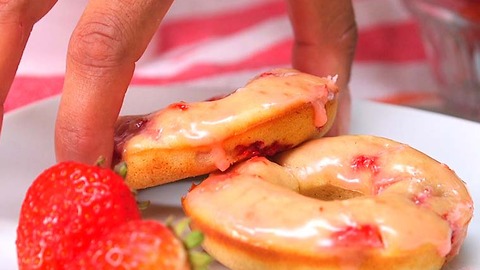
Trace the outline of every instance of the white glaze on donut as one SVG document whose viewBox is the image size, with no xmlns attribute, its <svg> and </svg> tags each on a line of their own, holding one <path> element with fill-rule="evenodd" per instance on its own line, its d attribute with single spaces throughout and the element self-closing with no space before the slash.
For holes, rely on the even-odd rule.
<svg viewBox="0 0 480 270">
<path fill-rule="evenodd" d="M 248 269 L 242 262 L 218 251 L 218 245 L 225 245 L 226 250 L 236 250 L 235 257 L 247 256 L 242 260 L 251 260 L 258 269 L 288 269 L 296 264 L 288 263 L 306 261 L 298 269 L 439 269 L 445 261 L 456 255 L 466 235 L 467 227 L 473 213 L 473 203 L 463 183 L 450 168 L 407 146 L 387 139 L 365 136 L 341 136 L 310 141 L 277 157 L 274 163 L 262 157 L 253 158 L 233 168 L 226 173 L 213 175 L 191 190 L 183 201 L 185 211 L 192 219 L 194 226 L 204 231 L 210 239 L 206 241 L 208 251 L 211 242 L 213 255 L 220 253 L 219 260 L 234 269 Z M 274 264 L 280 257 L 286 268 Z M 262 263 L 275 268 L 261 268 Z M 345 196 L 341 199 L 332 200 L 336 196 Z M 375 264 L 383 265 L 384 268 L 376 268 Z"/>
<path fill-rule="evenodd" d="M 222 142 L 230 136 L 247 128 L 256 125 L 256 115 L 268 113 L 273 116 L 282 113 L 285 108 L 295 104 L 311 103 L 314 107 L 315 115 L 315 126 L 321 128 L 327 121 L 325 105 L 328 101 L 333 99 L 337 90 L 333 79 L 320 81 L 318 77 L 308 75 L 287 69 L 280 69 L 264 73 L 254 79 L 244 87 L 237 90 L 232 94 L 221 99 L 207 102 L 182 103 L 182 102 L 171 104 L 167 110 L 161 110 L 146 117 L 148 122 L 139 132 L 128 138 L 128 142 L 124 146 L 123 151 L 129 151 L 133 154 L 146 148 L 170 148 L 191 146 L 212 145 L 212 151 L 216 159 L 217 167 L 221 170 L 228 168 L 230 164 L 225 158 L 222 148 Z M 291 79 L 295 76 L 302 76 L 301 80 Z M 224 130 L 231 127 L 233 130 Z"/>
<path fill-rule="evenodd" d="M 276 69 L 255 77 L 242 88 L 225 97 L 201 102 L 177 102 L 149 115 L 120 117 L 116 127 L 115 146 L 115 160 L 124 160 L 129 168 L 126 180 L 132 188 L 143 188 L 194 176 L 205 174 L 217 170 L 224 171 L 233 163 L 258 155 L 269 156 L 297 145 L 308 139 L 325 134 L 332 124 L 336 111 L 336 94 L 338 90 L 333 77 L 323 78 L 300 72 L 293 69 Z"/>
</svg>

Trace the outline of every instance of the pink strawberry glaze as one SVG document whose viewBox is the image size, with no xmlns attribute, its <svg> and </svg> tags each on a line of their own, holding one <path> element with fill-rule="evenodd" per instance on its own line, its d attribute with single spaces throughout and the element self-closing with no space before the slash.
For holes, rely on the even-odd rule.
<svg viewBox="0 0 480 270">
<path fill-rule="evenodd" d="M 182 102 L 173 103 L 168 106 L 168 108 L 175 109 L 179 109 L 183 111 L 187 110 L 188 108 L 189 110 L 189 106 L 188 103 L 181 101 Z"/>
<path fill-rule="evenodd" d="M 349 247 L 353 246 L 357 248 L 360 246 L 362 247 L 379 248 L 383 248 L 384 244 L 379 230 L 377 226 L 371 225 L 358 225 L 346 227 L 340 230 L 333 233 L 332 237 L 334 245 L 340 247 Z"/>
<path fill-rule="evenodd" d="M 115 128 L 114 139 L 114 147 L 115 145 L 113 156 L 113 164 L 118 163 L 121 159 L 125 144 L 128 140 L 140 132 L 145 128 L 149 121 L 149 115 L 139 115 L 137 116 L 130 116 L 122 117 L 118 120 Z"/>
<path fill-rule="evenodd" d="M 265 72 L 259 75 L 259 77 L 276 76 L 279 75 L 273 72 Z"/>
<path fill-rule="evenodd" d="M 241 160 L 256 156 L 272 156 L 279 152 L 283 151 L 292 147 L 292 145 L 286 144 L 288 145 L 283 145 L 275 141 L 272 145 L 267 145 L 262 141 L 257 141 L 247 146 L 241 145 L 236 146 L 235 150 L 240 158 Z"/>
<path fill-rule="evenodd" d="M 452 230 L 451 242 L 452 246 L 451 245 L 451 250 L 447 259 L 450 259 L 458 254 L 462 243 L 464 238 L 466 237 L 467 231 L 463 225 L 465 222 L 465 211 L 473 212 L 473 202 L 466 202 L 459 204 L 452 210 L 440 216 L 449 223 Z M 471 217 L 466 221 L 469 222 Z"/>
<path fill-rule="evenodd" d="M 432 196 L 432 192 L 433 192 L 431 187 L 425 187 L 420 193 L 413 195 L 412 200 L 416 205 L 421 205 L 425 204 L 428 199 Z"/>
<path fill-rule="evenodd" d="M 226 174 L 209 177 L 187 196 L 184 204 L 194 219 L 199 217 L 204 222 L 215 220 L 211 225 L 217 230 L 239 241 L 244 241 L 267 250 L 274 249 L 286 257 L 290 254 L 308 254 L 312 256 L 330 254 L 341 259 L 339 269 L 360 269 L 372 252 L 388 256 L 400 251 L 402 255 L 428 245 L 433 248 L 418 256 L 430 256 L 447 260 L 457 254 L 466 232 L 466 227 L 472 215 L 472 201 L 463 183 L 450 169 L 425 155 L 405 145 L 386 139 L 369 136 L 339 136 L 312 140 L 272 158 L 273 162 L 263 158 L 260 165 L 257 157 L 235 167 L 239 175 Z M 345 200 L 329 201 L 316 200 L 302 194 L 302 190 L 315 190 L 326 185 L 357 191 L 364 195 Z M 196 206 L 189 209 L 189 204 Z"/>
<path fill-rule="evenodd" d="M 233 91 L 232 93 L 228 94 L 213 96 L 205 100 L 205 101 L 209 102 L 207 101 L 215 101 L 220 100 L 227 97 L 228 96 L 234 93 Z"/>
<path fill-rule="evenodd" d="M 231 161 L 227 159 L 223 144 L 225 140 L 255 125 L 260 121 L 265 121 L 273 118 L 291 108 L 295 108 L 304 104 L 311 104 L 314 109 L 314 126 L 320 128 L 327 123 L 325 104 L 335 98 L 337 90 L 334 79 L 322 78 L 299 72 L 293 69 L 275 69 L 270 72 L 266 72 L 249 82 L 245 87 L 237 89 L 234 93 L 218 100 L 187 103 L 181 102 L 172 104 L 165 109 L 153 113 L 149 118 L 148 128 L 134 129 L 129 128 L 120 133 L 125 135 L 118 135 L 116 150 L 117 155 L 126 151 L 133 153 L 151 148 L 168 149 L 204 146 L 210 147 L 212 156 L 218 169 L 224 170 L 230 166 Z M 254 145 L 250 152 L 258 151 L 266 154 L 278 147 L 275 151 L 284 149 L 277 146 L 256 149 Z"/>
<path fill-rule="evenodd" d="M 367 169 L 371 171 L 373 174 L 377 174 L 380 170 L 378 165 L 377 162 L 377 158 L 379 157 L 372 156 L 360 155 L 353 158 L 351 168 L 356 171 L 359 170 L 363 170 Z"/>
</svg>

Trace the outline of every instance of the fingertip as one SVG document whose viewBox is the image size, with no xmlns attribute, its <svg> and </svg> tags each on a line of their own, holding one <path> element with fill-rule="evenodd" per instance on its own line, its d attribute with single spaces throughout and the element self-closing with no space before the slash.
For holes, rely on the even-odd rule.
<svg viewBox="0 0 480 270">
<path fill-rule="evenodd" d="M 66 161 L 75 161 L 87 164 L 95 164 L 101 156 L 105 159 L 103 165 L 107 167 L 111 165 L 113 152 L 113 128 L 95 128 L 90 124 L 88 120 L 83 120 L 81 115 L 75 120 L 74 125 L 72 119 L 68 116 L 75 115 L 75 113 L 63 111 L 59 111 L 55 127 L 55 152 L 57 162 Z"/>
<path fill-rule="evenodd" d="M 141 56 L 170 6 L 172 1 L 161 1 L 151 0 L 141 1 L 119 0 L 112 1 L 90 0 L 71 38 L 68 49 L 65 79 L 55 130 L 55 153 L 58 161 L 71 160 L 93 164 L 101 156 L 106 158 L 105 166 L 111 165 L 114 143 L 114 129 L 123 101 L 126 92 L 134 71 L 136 62 Z"/>
</svg>

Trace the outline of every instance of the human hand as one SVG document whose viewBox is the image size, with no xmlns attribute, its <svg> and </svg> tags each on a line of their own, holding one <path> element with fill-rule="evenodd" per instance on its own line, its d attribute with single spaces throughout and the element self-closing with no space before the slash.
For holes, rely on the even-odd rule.
<svg viewBox="0 0 480 270">
<path fill-rule="evenodd" d="M 65 81 L 55 129 L 55 145 L 57 160 L 73 160 L 93 164 L 101 155 L 107 158 L 105 164 L 109 165 L 113 146 L 113 137 L 114 127 L 129 83 L 133 75 L 135 63 L 142 55 L 164 16 L 174 0 L 145 0 L 141 1 L 129 0 L 90 0 L 71 38 L 68 51 Z M 0 128 L 3 120 L 3 106 L 34 24 L 50 11 L 57 1 L 53 0 L 2 0 L 0 4 L 0 62 Z"/>
<path fill-rule="evenodd" d="M 0 2 L 0 92 L 0 132 L 2 126 L 4 110 L 3 105 L 6 99 L 9 90 L 14 78 L 21 58 L 28 39 L 32 30 L 34 24 L 42 18 L 55 4 L 57 0 L 37 0 L 33 1 L 19 0 L 4 0 Z"/>
<path fill-rule="evenodd" d="M 114 0 L 106 2 L 99 0 L 91 0 L 88 5 L 73 34 L 69 45 L 64 88 L 56 124 L 55 137 L 57 160 L 76 160 L 92 164 L 100 155 L 110 159 L 113 148 L 113 140 L 114 126 L 120 110 L 126 90 L 133 74 L 135 63 L 141 56 L 173 0 L 163 1 L 153 1 Z M 291 0 L 289 7 L 295 32 L 295 40 L 293 66 L 306 72 L 319 75 L 340 74 L 339 85 L 343 90 L 340 109 L 348 112 L 341 112 L 336 122 L 336 129 L 346 128 L 338 123 L 349 123 L 344 118 L 348 119 L 349 97 L 346 89 L 356 38 L 356 29 L 350 1 L 327 1 Z M 0 48 L 16 53 L 0 56 L 0 76 L 4 76 L 7 83 L 0 86 L 0 101 L 4 101 L 14 75 L 33 24 L 46 14 L 56 2 L 55 0 L 38 0 L 33 5 L 24 0 L 12 0 L 0 3 L 0 27 L 11 31 L 0 31 Z M 13 24 L 5 24 L 12 18 L 22 18 Z M 14 27 L 23 26 L 22 31 Z M 106 166 L 111 161 L 107 159 Z"/>
<path fill-rule="evenodd" d="M 74 160 L 91 164 L 100 156 L 104 156 L 106 160 L 105 165 L 110 165 L 113 148 L 114 127 L 120 111 L 125 93 L 133 75 L 136 61 L 141 57 L 164 16 L 174 0 L 145 0 L 141 1 L 131 0 L 90 0 L 72 35 L 68 48 L 66 72 L 64 86 L 56 123 L 55 136 L 56 155 L 58 160 Z"/>
<path fill-rule="evenodd" d="M 335 75 L 339 75 L 337 82 L 340 88 L 338 112 L 333 126 L 328 135 L 340 135 L 348 132 L 350 121 L 350 93 L 348 85 L 357 39 L 357 29 L 351 0 L 339 0 L 335 1 L 325 0 L 288 0 L 289 13 L 294 32 L 294 41 L 292 65 L 299 70 L 319 76 Z"/>
</svg>

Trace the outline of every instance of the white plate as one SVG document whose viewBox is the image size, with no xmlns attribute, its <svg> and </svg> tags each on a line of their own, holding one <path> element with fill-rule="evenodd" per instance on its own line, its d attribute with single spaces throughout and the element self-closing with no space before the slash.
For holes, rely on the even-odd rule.
<svg viewBox="0 0 480 270">
<path fill-rule="evenodd" d="M 475 202 L 480 202 L 480 165 L 480 124 L 424 111 L 363 101 L 355 100 L 353 104 L 352 134 L 369 134 L 383 136 L 406 143 L 447 164 L 456 171 L 459 176 L 466 181 Z M 29 106 L 6 115 L 2 135 L 0 139 L 0 206 L 0 260 L 3 269 L 16 269 L 15 232 L 20 206 L 28 186 L 39 173 L 54 163 L 53 138 L 54 121 L 59 99 L 55 97 Z M 136 88 L 129 91 L 122 114 L 146 113 L 173 102 L 181 100 L 188 101 L 199 100 L 227 93 L 230 89 L 213 89 L 184 85 L 158 89 L 148 88 Z M 148 215 L 156 217 L 164 216 L 171 213 L 182 214 L 179 204 L 181 195 L 185 193 L 190 184 L 187 180 L 142 191 L 141 198 L 150 199 L 153 204 Z M 480 257 L 475 255 L 480 249 L 480 223 L 478 218 L 474 218 L 470 226 L 469 234 L 459 256 L 443 269 L 446 270 L 467 270 L 480 269 Z M 480 213 L 475 211 L 476 217 Z M 162 214 L 158 215 L 160 209 Z"/>
</svg>

